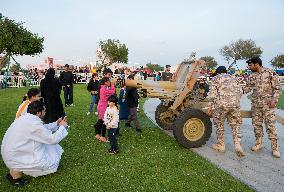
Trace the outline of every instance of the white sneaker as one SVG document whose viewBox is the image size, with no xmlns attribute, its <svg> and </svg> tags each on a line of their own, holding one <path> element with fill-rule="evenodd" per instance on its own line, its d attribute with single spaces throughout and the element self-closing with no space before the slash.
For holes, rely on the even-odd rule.
<svg viewBox="0 0 284 192">
<path fill-rule="evenodd" d="M 88 111 L 86 115 L 90 115 L 90 111 L 89 113 Z"/>
<path fill-rule="evenodd" d="M 95 115 L 98 115 L 98 112 L 95 112 Z"/>
</svg>

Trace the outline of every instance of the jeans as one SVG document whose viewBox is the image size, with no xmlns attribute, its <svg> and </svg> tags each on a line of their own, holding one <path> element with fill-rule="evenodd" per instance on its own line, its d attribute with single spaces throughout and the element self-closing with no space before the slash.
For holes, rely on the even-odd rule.
<svg viewBox="0 0 284 192">
<path fill-rule="evenodd" d="M 96 103 L 97 97 L 96 95 L 91 95 L 91 102 L 89 108 L 89 112 L 92 112 L 93 110 L 93 106 L 95 105 L 95 111 L 97 111 L 97 104 L 94 103 Z"/>
<path fill-rule="evenodd" d="M 109 140 L 110 142 L 110 146 L 112 151 L 116 151 L 118 150 L 117 137 L 117 129 L 115 128 L 110 128 L 108 131 Z"/>
</svg>

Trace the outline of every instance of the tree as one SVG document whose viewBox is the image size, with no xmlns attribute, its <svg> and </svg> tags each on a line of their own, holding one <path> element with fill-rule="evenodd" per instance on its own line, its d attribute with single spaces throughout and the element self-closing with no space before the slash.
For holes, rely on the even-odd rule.
<svg viewBox="0 0 284 192">
<path fill-rule="evenodd" d="M 215 68 L 218 64 L 214 57 L 210 56 L 203 56 L 205 57 L 201 57 L 200 59 L 205 61 L 206 63 L 207 69 L 211 70 Z"/>
<path fill-rule="evenodd" d="M 234 42 L 233 41 L 228 45 L 225 46 L 219 50 L 219 52 L 225 59 L 228 63 L 232 62 L 230 66 L 231 67 L 234 63 L 235 65 L 238 60 L 245 60 L 251 58 L 255 56 L 259 56 L 261 55 L 263 51 L 262 51 L 261 47 L 257 47 L 254 41 L 250 39 L 246 40 L 240 39 L 238 41 Z"/>
<path fill-rule="evenodd" d="M 152 71 L 163 71 L 164 69 L 165 68 L 157 64 L 152 64 L 151 62 L 146 64 L 147 68 L 151 70 Z"/>
<path fill-rule="evenodd" d="M 276 68 L 284 68 L 284 54 L 279 54 L 281 55 L 278 55 L 275 57 L 270 61 L 272 66 Z"/>
<path fill-rule="evenodd" d="M 10 68 L 10 71 L 14 73 L 15 75 L 15 73 L 19 73 L 21 70 L 20 64 L 19 63 L 15 63 L 17 64 L 13 64 Z"/>
<path fill-rule="evenodd" d="M 43 44 L 44 38 L 32 33 L 29 31 L 24 27 L 22 22 L 20 23 L 14 21 L 5 17 L 0 14 L 0 54 L 9 55 L 29 55 L 33 56 L 38 54 L 42 52 L 43 50 Z"/>
<path fill-rule="evenodd" d="M 22 55 L 20 56 L 27 55 L 34 56 L 41 53 L 43 50 L 43 44 L 44 38 L 37 35 L 31 32 L 24 27 L 22 22 L 19 23 L 4 16 L 0 12 L 0 55 L 4 55 L 0 60 L 0 67 L 5 67 L 7 63 L 6 74 L 8 74 L 11 57 L 16 63 L 14 68 L 11 69 L 19 71 L 21 70 L 19 62 L 18 64 L 13 57 L 13 55 Z M 8 77 L 6 75 L 5 82 L 6 82 Z"/>
<path fill-rule="evenodd" d="M 101 51 L 101 54 L 99 54 L 99 57 L 101 61 L 100 65 L 101 68 L 107 66 L 111 65 L 113 63 L 127 63 L 128 61 L 128 49 L 125 44 L 122 44 L 118 41 L 120 40 L 111 39 L 107 39 L 107 40 L 99 42 L 99 47 Z"/>
<path fill-rule="evenodd" d="M 8 61 L 8 56 L 6 55 L 0 55 L 0 71 L 2 69 L 7 65 Z"/>
</svg>

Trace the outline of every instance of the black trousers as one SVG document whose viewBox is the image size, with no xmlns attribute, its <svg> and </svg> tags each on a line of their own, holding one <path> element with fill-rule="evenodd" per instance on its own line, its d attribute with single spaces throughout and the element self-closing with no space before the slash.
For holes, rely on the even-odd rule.
<svg viewBox="0 0 284 192">
<path fill-rule="evenodd" d="M 98 134 L 104 137 L 105 137 L 106 133 L 106 127 L 103 120 L 101 119 L 99 119 L 95 126 L 95 130 L 96 134 Z"/>
<path fill-rule="evenodd" d="M 70 87 L 66 86 L 64 86 L 63 91 L 64 89 L 64 93 L 65 105 L 69 105 L 73 104 L 73 85 L 68 86 Z"/>
<path fill-rule="evenodd" d="M 130 113 L 128 117 L 127 123 L 130 124 L 133 120 L 134 126 L 135 124 L 136 129 L 141 129 L 140 124 L 138 120 L 137 113 L 137 107 L 133 107 L 129 108 L 129 111 Z"/>
<path fill-rule="evenodd" d="M 112 128 L 108 130 L 108 135 L 110 143 L 110 146 L 112 151 L 116 151 L 118 150 L 117 137 L 117 130 L 116 128 Z"/>
</svg>

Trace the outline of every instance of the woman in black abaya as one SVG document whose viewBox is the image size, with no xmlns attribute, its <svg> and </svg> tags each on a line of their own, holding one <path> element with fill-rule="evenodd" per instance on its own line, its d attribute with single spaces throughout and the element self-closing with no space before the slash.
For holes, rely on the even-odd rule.
<svg viewBox="0 0 284 192">
<path fill-rule="evenodd" d="M 58 78 L 55 77 L 55 71 L 53 68 L 49 68 L 46 73 L 45 78 L 40 82 L 41 95 L 44 99 L 45 107 L 46 105 L 46 114 L 44 118 L 44 123 L 49 123 L 57 121 L 59 118 L 63 116 L 64 110 L 62 102 L 60 97 L 61 91 L 61 84 Z"/>
</svg>

